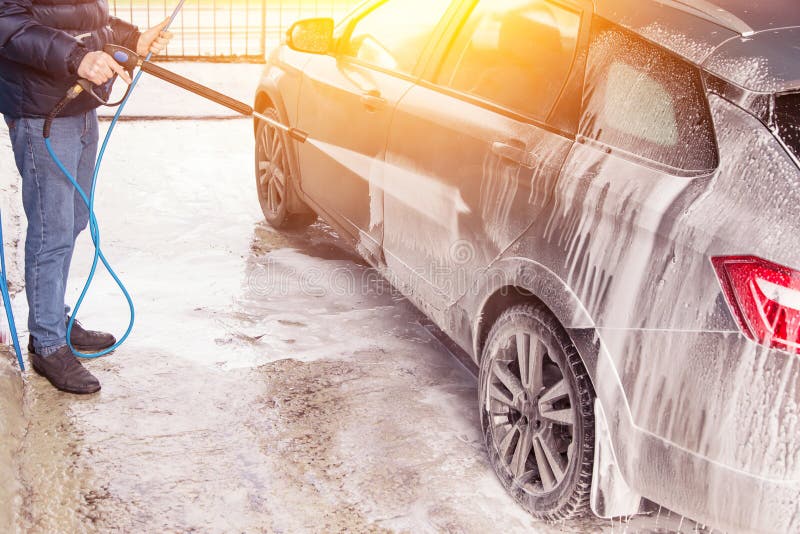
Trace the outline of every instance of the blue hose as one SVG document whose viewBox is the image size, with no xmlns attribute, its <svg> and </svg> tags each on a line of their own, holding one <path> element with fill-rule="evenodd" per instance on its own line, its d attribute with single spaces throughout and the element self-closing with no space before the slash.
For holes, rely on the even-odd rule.
<svg viewBox="0 0 800 534">
<path fill-rule="evenodd" d="M 23 359 L 15 324 L 7 280 L 7 274 L 4 247 L 3 233 L 2 228 L 2 217 L 0 212 L 0 292 L 2 296 L 3 305 L 5 309 L 11 335 L 18 363 L 21 371 L 25 370 Z"/>
<path fill-rule="evenodd" d="M 95 250 L 92 266 L 83 289 L 74 307 L 67 326 L 66 341 L 73 353 L 78 357 L 86 359 L 91 359 L 103 356 L 115 350 L 127 340 L 133 328 L 135 320 L 135 310 L 132 298 L 121 280 L 111 267 L 101 250 L 99 226 L 95 216 L 94 207 L 97 179 L 102 162 L 111 137 L 122 113 L 142 74 L 141 69 L 134 78 L 127 94 L 120 105 L 111 122 L 98 154 L 92 179 L 92 187 L 89 195 L 82 189 L 75 178 L 65 167 L 53 150 L 49 138 L 45 138 L 45 145 L 52 159 L 74 187 L 89 210 L 89 218 L 90 232 Z M 89 354 L 78 352 L 71 343 L 71 333 L 79 310 L 93 282 L 99 261 L 101 262 L 119 287 L 128 304 L 130 312 L 129 324 L 123 336 L 112 346 L 100 352 Z M 168 29 L 182 8 L 185 0 L 180 0 L 173 12 L 164 30 Z M 149 53 L 145 60 L 149 60 L 153 53 Z"/>
<path fill-rule="evenodd" d="M 44 141 L 50 155 L 62 172 L 76 189 L 89 210 L 89 218 L 90 232 L 95 250 L 92 266 L 83 289 L 75 305 L 67 327 L 66 341 L 75 356 L 89 359 L 103 356 L 119 347 L 128 337 L 132 331 L 135 320 L 135 309 L 131 296 L 118 276 L 111 267 L 104 255 L 101 248 L 99 227 L 94 212 L 94 205 L 97 175 L 112 132 L 122 110 L 121 105 L 109 128 L 98 156 L 92 180 L 92 186 L 89 198 L 72 175 L 64 166 L 53 150 L 49 138 Z M 99 260 L 100 260 L 119 287 L 126 299 L 130 310 L 130 318 L 128 327 L 123 337 L 111 347 L 97 353 L 89 354 L 79 352 L 71 344 L 71 333 L 75 319 L 82 304 L 94 279 Z"/>
</svg>

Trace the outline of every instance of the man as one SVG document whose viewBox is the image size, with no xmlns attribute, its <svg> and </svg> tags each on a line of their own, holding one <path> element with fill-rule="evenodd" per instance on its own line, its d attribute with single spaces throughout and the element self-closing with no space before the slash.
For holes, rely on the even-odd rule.
<svg viewBox="0 0 800 534">
<path fill-rule="evenodd" d="M 22 179 L 22 197 L 28 225 L 25 247 L 25 273 L 30 335 L 29 349 L 33 369 L 62 391 L 79 394 L 95 393 L 101 384 L 74 356 L 66 343 L 66 326 L 69 310 L 65 306 L 65 291 L 75 240 L 88 223 L 88 210 L 75 190 L 50 157 L 45 147 L 42 132 L 44 119 L 80 77 L 102 86 L 116 75 L 131 84 L 129 74 L 101 49 L 108 43 L 122 45 L 144 56 L 149 52 L 160 53 L 172 35 L 164 30 L 167 20 L 141 34 L 135 26 L 109 16 L 107 0 L 0 0 L 0 110 L 8 127 L 16 163 Z M 50 138 L 54 151 L 86 192 L 90 192 L 98 142 L 97 101 L 84 93 L 70 103 L 53 122 Z M 75 321 L 70 341 L 79 351 L 96 352 L 112 346 L 116 341 L 111 334 L 86 330 Z"/>
</svg>

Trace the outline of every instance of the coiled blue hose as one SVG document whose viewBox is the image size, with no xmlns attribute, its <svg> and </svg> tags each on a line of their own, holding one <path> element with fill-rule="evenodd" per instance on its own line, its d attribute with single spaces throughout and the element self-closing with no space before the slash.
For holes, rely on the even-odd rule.
<svg viewBox="0 0 800 534">
<path fill-rule="evenodd" d="M 94 170 L 90 194 L 87 196 L 78 183 L 53 151 L 49 138 L 45 138 L 45 145 L 52 159 L 78 192 L 89 211 L 89 220 L 90 232 L 95 250 L 92 266 L 83 289 L 74 307 L 67 326 L 66 341 L 73 353 L 78 357 L 88 359 L 98 358 L 115 350 L 127 340 L 133 328 L 135 320 L 135 309 L 133 301 L 128 291 L 105 257 L 101 249 L 99 228 L 94 211 L 94 205 L 97 180 L 100 168 L 111 137 L 129 99 L 143 73 L 139 70 L 133 80 L 130 89 L 118 108 L 111 122 L 99 151 Z M 71 343 L 71 333 L 78 312 L 93 282 L 99 261 L 102 263 L 122 292 L 128 304 L 130 312 L 130 318 L 128 326 L 123 336 L 112 346 L 100 352 L 89 354 L 78 352 Z M 163 31 L 169 28 L 186 0 L 180 0 Z M 146 60 L 151 59 L 152 53 L 148 53 Z"/>
<path fill-rule="evenodd" d="M 127 100 L 127 97 L 120 106 L 111 123 L 105 137 L 98 155 L 92 180 L 92 188 L 88 197 L 72 175 L 66 168 L 54 152 L 49 138 L 45 138 L 45 144 L 52 159 L 75 188 L 86 205 L 89 211 L 89 220 L 90 232 L 95 249 L 93 261 L 87 280 L 70 316 L 67 328 L 66 341 L 75 356 L 88 359 L 100 357 L 111 352 L 123 344 L 130 334 L 133 328 L 135 320 L 135 308 L 130 294 L 103 254 L 100 243 L 100 235 L 99 228 L 94 211 L 94 204 L 97 178 L 102 161 L 112 133 Z M 71 332 L 78 312 L 93 282 L 99 261 L 101 261 L 124 295 L 128 304 L 130 312 L 130 319 L 127 329 L 122 337 L 111 347 L 97 353 L 89 354 L 79 352 L 71 344 Z M 137 82 L 141 73 L 140 71 L 134 80 L 133 85 Z"/>
<path fill-rule="evenodd" d="M 11 335 L 18 363 L 21 371 L 25 370 L 23 359 L 15 324 L 7 280 L 7 274 L 4 247 L 4 243 L 2 227 L 2 215 L 0 212 L 0 292 L 2 296 L 3 305 L 5 309 Z"/>
</svg>

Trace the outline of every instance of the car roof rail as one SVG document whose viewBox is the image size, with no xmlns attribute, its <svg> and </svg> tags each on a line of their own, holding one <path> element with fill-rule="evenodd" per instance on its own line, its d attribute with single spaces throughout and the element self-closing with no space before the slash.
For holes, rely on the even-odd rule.
<svg viewBox="0 0 800 534">
<path fill-rule="evenodd" d="M 721 7 L 717 3 L 707 0 L 655 0 L 657 3 L 671 7 L 704 19 L 737 33 L 743 37 L 751 36 L 756 33 L 748 24 L 732 13 Z"/>
</svg>

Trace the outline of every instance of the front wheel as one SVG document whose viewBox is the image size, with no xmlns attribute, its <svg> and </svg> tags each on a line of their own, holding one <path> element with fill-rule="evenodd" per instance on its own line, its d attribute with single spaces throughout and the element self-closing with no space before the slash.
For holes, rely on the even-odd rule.
<svg viewBox="0 0 800 534">
<path fill-rule="evenodd" d="M 255 160 L 256 182 L 259 201 L 266 221 L 272 226 L 277 229 L 301 228 L 309 225 L 316 220 L 316 216 L 307 206 L 296 200 L 302 209 L 295 213 L 291 211 L 290 196 L 294 194 L 292 190 L 292 175 L 289 160 L 289 145 L 284 133 L 262 121 L 257 124 Z M 263 114 L 277 121 L 281 121 L 275 109 L 268 109 Z"/>
<path fill-rule="evenodd" d="M 491 463 L 505 488 L 527 511 L 538 518 L 550 521 L 565 520 L 585 515 L 589 510 L 594 443 L 593 389 L 584 365 L 565 330 L 545 306 L 526 304 L 511 307 L 502 314 L 489 333 L 480 364 L 480 408 L 481 422 Z"/>
</svg>

